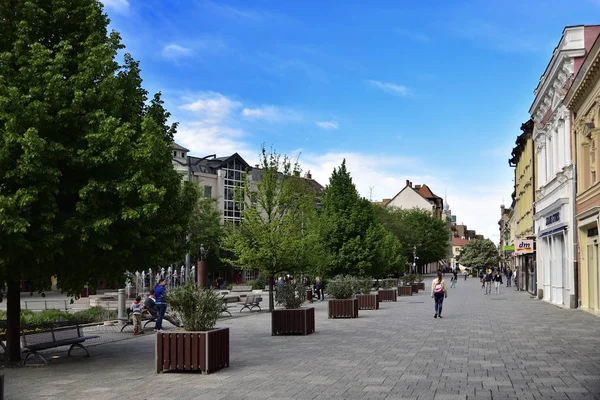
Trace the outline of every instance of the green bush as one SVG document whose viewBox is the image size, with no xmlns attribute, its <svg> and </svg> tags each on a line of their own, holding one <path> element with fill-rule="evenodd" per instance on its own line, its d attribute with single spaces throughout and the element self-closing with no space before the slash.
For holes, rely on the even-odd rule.
<svg viewBox="0 0 600 400">
<path fill-rule="evenodd" d="M 278 287 L 278 300 L 283 304 L 286 309 L 296 309 L 301 307 L 306 298 L 306 287 L 300 283 L 285 283 Z"/>
<path fill-rule="evenodd" d="M 253 286 L 253 289 L 256 290 L 264 290 L 268 285 L 268 279 L 266 275 L 264 274 L 259 274 L 258 278 L 256 280 L 256 287 Z"/>
<path fill-rule="evenodd" d="M 256 290 L 256 280 L 248 280 L 250 281 L 247 281 L 242 285 L 239 286 L 251 286 L 253 290 Z"/>
<path fill-rule="evenodd" d="M 329 282 L 328 281 L 327 290 L 328 294 L 335 299 L 349 299 L 354 295 L 355 291 L 355 280 L 353 277 L 346 275 L 339 275 Z"/>
<path fill-rule="evenodd" d="M 382 282 L 382 286 L 381 284 L 382 289 L 391 289 L 397 286 L 397 280 L 392 278 L 389 279 L 383 279 Z"/>
<path fill-rule="evenodd" d="M 193 281 L 189 281 L 184 285 L 180 286 L 173 290 L 167 293 L 166 299 L 172 309 L 181 318 L 183 326 L 188 331 L 205 331 L 214 328 L 222 308 L 222 299 L 220 295 L 209 288 L 199 288 Z"/>
<path fill-rule="evenodd" d="M 91 307 L 88 309 L 79 311 L 72 314 L 72 319 L 76 321 L 81 324 L 97 322 L 101 322 L 107 320 L 113 320 L 117 318 L 118 314 L 117 310 L 112 310 L 108 311 L 106 308 L 95 306 L 97 307 Z"/>
<path fill-rule="evenodd" d="M 415 278 L 417 283 L 421 283 L 425 280 L 424 279 L 423 275 L 419 275 L 421 274 L 417 275 L 416 276 Z"/>
<path fill-rule="evenodd" d="M 366 295 L 370 293 L 373 286 L 373 282 L 371 278 L 367 277 L 360 277 L 362 278 L 355 279 L 356 284 L 356 288 L 355 293 L 361 293 Z"/>
</svg>

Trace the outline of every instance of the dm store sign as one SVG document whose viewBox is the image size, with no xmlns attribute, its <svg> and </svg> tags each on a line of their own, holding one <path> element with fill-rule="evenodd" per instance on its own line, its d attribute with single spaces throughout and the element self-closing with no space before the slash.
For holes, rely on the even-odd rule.
<svg viewBox="0 0 600 400">
<path fill-rule="evenodd" d="M 515 242 L 515 251 L 517 255 L 533 253 L 534 251 L 534 247 L 533 240 L 522 240 Z"/>
</svg>

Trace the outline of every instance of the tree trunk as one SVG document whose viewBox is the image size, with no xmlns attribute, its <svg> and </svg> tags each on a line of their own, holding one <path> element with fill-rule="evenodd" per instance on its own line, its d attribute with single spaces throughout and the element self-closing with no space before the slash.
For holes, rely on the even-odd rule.
<svg viewBox="0 0 600 400">
<path fill-rule="evenodd" d="M 8 280 L 7 284 L 7 329 L 6 333 L 7 343 L 7 358 L 9 362 L 13 363 L 21 361 L 20 334 L 20 291 L 19 280 Z"/>
<path fill-rule="evenodd" d="M 272 312 L 274 309 L 274 299 L 273 295 L 274 283 L 274 275 L 270 275 L 269 278 L 269 312 Z"/>
</svg>

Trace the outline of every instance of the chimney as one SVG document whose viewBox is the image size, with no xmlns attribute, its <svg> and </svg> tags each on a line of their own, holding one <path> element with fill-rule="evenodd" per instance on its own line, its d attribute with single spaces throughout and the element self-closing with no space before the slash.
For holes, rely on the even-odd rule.
<svg viewBox="0 0 600 400">
<path fill-rule="evenodd" d="M 415 189 L 418 190 L 421 188 L 421 185 L 415 185 Z"/>
<path fill-rule="evenodd" d="M 312 178 L 312 174 L 311 176 L 310 169 L 305 175 L 305 179 L 311 180 Z"/>
</svg>

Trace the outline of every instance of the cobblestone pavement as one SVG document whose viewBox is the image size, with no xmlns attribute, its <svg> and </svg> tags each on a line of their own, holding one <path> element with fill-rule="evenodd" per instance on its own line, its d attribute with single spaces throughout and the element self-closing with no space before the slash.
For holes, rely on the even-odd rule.
<svg viewBox="0 0 600 400">
<path fill-rule="evenodd" d="M 231 367 L 209 375 L 164 373 L 156 374 L 154 368 L 154 336 L 150 334 L 91 347 L 92 358 L 57 356 L 48 367 L 30 367 L 4 370 L 7 399 L 14 399 L 262 399 L 595 399 L 600 399 L 600 319 L 582 311 L 561 309 L 533 299 L 526 293 L 503 287 L 500 295 L 484 295 L 476 278 L 458 282 L 444 304 L 443 319 L 433 319 L 433 303 L 428 290 L 411 297 L 402 297 L 395 303 L 382 303 L 380 310 L 360 311 L 359 318 L 352 320 L 327 320 L 326 302 L 316 302 L 316 333 L 303 337 L 271 337 L 270 332 L 270 314 L 258 313 L 246 318 L 221 319 L 219 325 L 231 327 Z"/>
</svg>

